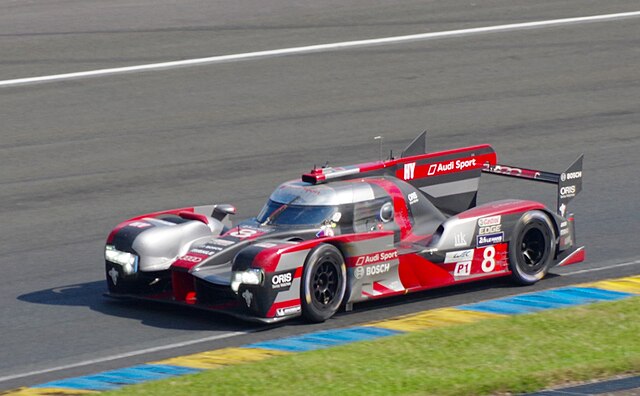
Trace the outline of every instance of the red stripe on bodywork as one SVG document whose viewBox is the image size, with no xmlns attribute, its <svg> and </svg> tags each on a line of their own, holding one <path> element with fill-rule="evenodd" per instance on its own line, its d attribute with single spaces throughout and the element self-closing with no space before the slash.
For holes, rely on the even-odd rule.
<svg viewBox="0 0 640 396">
<path fill-rule="evenodd" d="M 376 184 L 385 190 L 393 199 L 394 211 L 394 222 L 400 227 L 401 239 L 405 239 L 409 235 L 411 228 L 407 206 L 402 191 L 398 188 L 396 184 L 386 179 L 369 179 L 368 181 L 372 184 Z"/>
<path fill-rule="evenodd" d="M 200 221 L 206 224 L 209 224 L 209 220 L 207 216 L 202 214 L 199 214 L 194 212 L 182 211 L 181 211 L 177 214 L 182 218 L 190 220 L 195 220 Z"/>
<path fill-rule="evenodd" d="M 140 220 L 146 218 L 151 218 L 156 217 L 160 215 L 167 214 L 179 215 L 179 213 L 194 213 L 194 207 L 188 207 L 186 208 L 181 208 L 155 212 L 150 213 L 137 216 L 129 219 L 117 225 L 110 233 L 107 238 L 106 244 L 112 243 L 114 237 L 119 231 L 130 223 L 134 221 Z"/>
<path fill-rule="evenodd" d="M 564 266 L 578 263 L 584 261 L 586 257 L 586 252 L 584 248 L 585 247 L 580 247 L 575 251 L 573 252 L 559 263 L 558 266 Z"/>
<path fill-rule="evenodd" d="M 302 176 L 302 180 L 313 183 L 320 183 L 332 178 L 332 173 L 334 173 L 333 178 L 347 176 L 343 173 L 338 171 L 347 169 L 350 170 L 355 169 L 361 174 L 372 171 L 388 168 L 392 168 L 396 166 L 419 161 L 423 162 L 430 159 L 446 156 L 452 156 L 463 153 L 471 153 L 489 149 L 490 153 L 475 156 L 470 154 L 465 157 L 449 160 L 435 162 L 435 164 L 449 162 L 459 160 L 471 160 L 475 159 L 475 165 L 462 169 L 454 170 L 453 172 L 461 172 L 478 169 L 482 169 L 486 163 L 492 166 L 497 165 L 497 156 L 490 145 L 484 144 L 438 152 L 428 153 L 407 157 L 382 161 L 359 164 L 337 169 L 329 168 L 317 168 Z M 429 175 L 429 168 L 430 164 L 417 166 L 414 175 L 414 179 L 418 178 L 443 175 L 451 172 L 439 172 Z M 398 178 L 404 180 L 404 169 L 399 169 L 394 173 Z"/>
<path fill-rule="evenodd" d="M 390 289 L 383 285 L 377 282 L 373 282 L 372 286 L 373 290 L 379 293 L 383 294 L 387 294 L 394 293 L 395 291 L 391 289 Z"/>
<path fill-rule="evenodd" d="M 470 155 L 470 156 L 424 164 L 416 164 L 411 179 L 405 179 L 405 172 L 403 168 L 396 170 L 395 176 L 402 180 L 409 180 L 440 176 L 456 173 L 464 172 L 481 169 L 488 163 L 495 163 L 497 159 L 495 152 L 476 156 Z M 415 161 L 409 160 L 402 162 L 407 163 L 421 161 L 422 163 L 426 157 L 418 156 Z M 465 164 L 461 167 L 458 167 L 458 164 Z M 463 150 L 468 152 L 468 149 Z"/>
</svg>

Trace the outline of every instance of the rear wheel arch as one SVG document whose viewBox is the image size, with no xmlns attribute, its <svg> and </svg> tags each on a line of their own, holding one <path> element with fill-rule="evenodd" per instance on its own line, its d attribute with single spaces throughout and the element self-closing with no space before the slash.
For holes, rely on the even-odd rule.
<svg viewBox="0 0 640 396">
<path fill-rule="evenodd" d="M 513 280 L 517 283 L 524 285 L 529 285 L 537 282 L 546 275 L 556 256 L 556 230 L 555 221 L 545 212 L 541 210 L 532 210 L 524 213 L 516 223 L 511 236 L 508 250 L 509 264 Z"/>
</svg>

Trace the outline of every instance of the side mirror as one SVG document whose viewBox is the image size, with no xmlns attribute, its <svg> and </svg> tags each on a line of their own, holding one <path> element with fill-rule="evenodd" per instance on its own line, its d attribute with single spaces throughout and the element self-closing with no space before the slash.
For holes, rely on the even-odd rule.
<svg viewBox="0 0 640 396">
<path fill-rule="evenodd" d="M 236 213 L 236 209 L 233 205 L 227 204 L 221 204 L 219 205 L 215 205 L 211 216 L 212 217 L 217 220 L 222 222 L 228 215 L 233 215 Z"/>
</svg>

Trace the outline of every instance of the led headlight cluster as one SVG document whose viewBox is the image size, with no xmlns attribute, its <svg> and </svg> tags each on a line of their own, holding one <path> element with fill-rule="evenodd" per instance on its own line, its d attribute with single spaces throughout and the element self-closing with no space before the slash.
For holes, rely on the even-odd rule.
<svg viewBox="0 0 640 396">
<path fill-rule="evenodd" d="M 121 266 L 124 273 L 128 275 L 137 272 L 138 268 L 138 256 L 134 254 L 117 250 L 111 245 L 107 245 L 105 248 L 105 259 L 110 262 Z"/>
<path fill-rule="evenodd" d="M 253 285 L 257 285 L 261 284 L 264 276 L 262 269 L 249 268 L 249 269 L 242 271 L 237 271 L 233 272 L 231 280 L 231 287 L 233 291 L 237 293 L 241 284 Z"/>
</svg>

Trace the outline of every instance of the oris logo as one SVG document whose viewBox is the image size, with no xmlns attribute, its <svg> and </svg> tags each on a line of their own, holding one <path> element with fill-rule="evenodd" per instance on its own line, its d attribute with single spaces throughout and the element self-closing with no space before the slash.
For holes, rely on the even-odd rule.
<svg viewBox="0 0 640 396">
<path fill-rule="evenodd" d="M 276 275 L 272 277 L 272 284 L 275 285 L 279 285 L 284 283 L 288 283 L 292 281 L 292 274 L 290 273 L 286 273 L 284 274 Z"/>
<path fill-rule="evenodd" d="M 574 196 L 576 192 L 576 187 L 575 185 L 571 185 L 571 186 L 562 187 L 560 190 L 560 194 L 562 198 L 572 196 Z"/>
<path fill-rule="evenodd" d="M 275 289 L 287 288 L 291 286 L 293 279 L 293 273 L 291 272 L 284 272 L 286 273 L 277 274 L 272 276 L 271 280 L 272 288 Z"/>
</svg>

